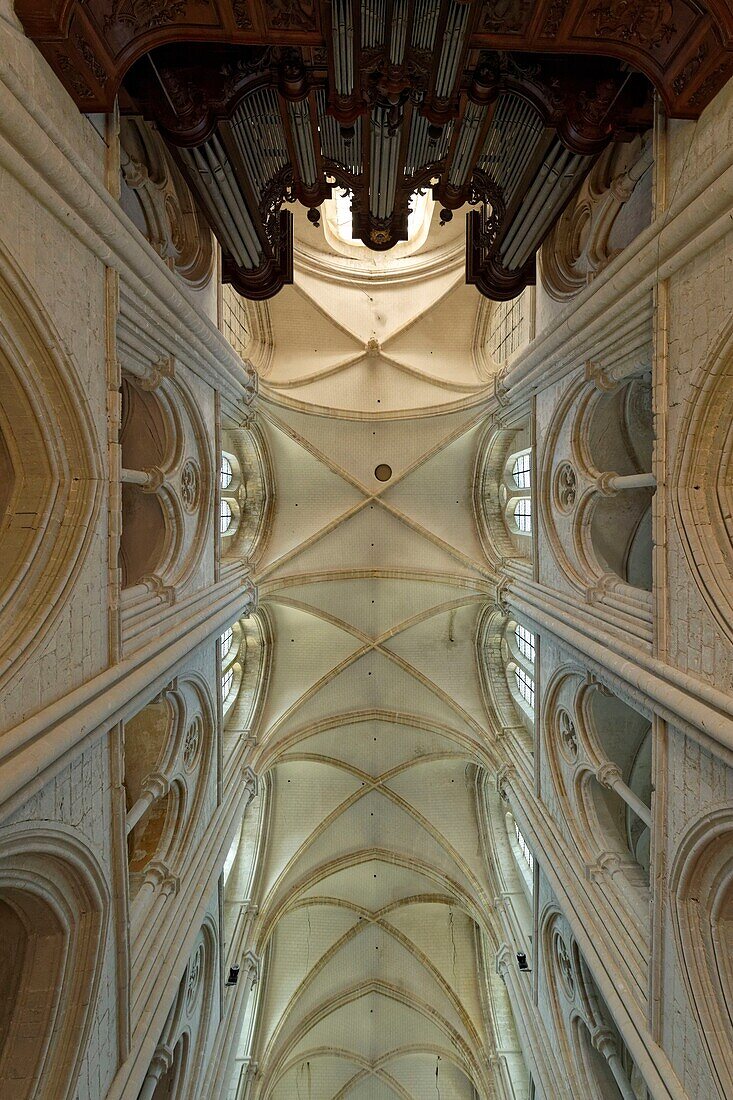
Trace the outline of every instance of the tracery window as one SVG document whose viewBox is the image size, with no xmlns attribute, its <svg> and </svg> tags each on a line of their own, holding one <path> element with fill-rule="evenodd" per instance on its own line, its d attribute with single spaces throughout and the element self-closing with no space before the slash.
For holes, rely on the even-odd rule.
<svg viewBox="0 0 733 1100">
<path fill-rule="evenodd" d="M 514 704 L 515 710 L 532 739 L 533 737 L 536 688 L 535 675 L 535 664 L 537 657 L 537 638 L 529 627 L 510 617 L 504 621 L 501 648 L 506 686 Z"/>
<path fill-rule="evenodd" d="M 529 489 L 531 482 L 531 466 L 530 451 L 528 450 L 517 455 L 514 461 L 512 469 L 512 473 L 516 486 L 523 489 Z"/>
<path fill-rule="evenodd" d="M 531 502 L 529 497 L 522 497 L 515 503 L 514 510 L 514 517 L 518 531 L 524 534 L 531 534 L 532 530 Z"/>
<path fill-rule="evenodd" d="M 232 509 L 228 500 L 224 498 L 220 502 L 220 531 L 223 535 L 228 531 L 232 523 Z"/>
<path fill-rule="evenodd" d="M 225 703 L 230 693 L 234 678 L 234 671 L 233 667 L 229 667 L 224 673 L 222 680 L 222 699 Z"/>
<path fill-rule="evenodd" d="M 231 486 L 233 478 L 233 470 L 231 462 L 227 455 L 222 452 L 221 459 L 221 466 L 220 483 L 222 489 L 227 489 Z"/>
<path fill-rule="evenodd" d="M 519 540 L 513 539 L 518 552 L 524 556 L 528 556 L 525 540 L 531 538 L 533 530 L 532 523 L 532 502 L 533 456 L 532 449 L 528 444 L 528 432 L 524 428 L 516 439 L 514 446 L 505 457 L 499 492 L 503 518 L 510 536 L 520 536 Z"/>
<path fill-rule="evenodd" d="M 234 349 L 242 359 L 246 359 L 250 341 L 250 335 L 247 317 L 247 308 L 245 300 L 228 284 L 224 284 L 222 288 L 222 332 Z"/>
<path fill-rule="evenodd" d="M 521 655 L 525 657 L 529 662 L 534 663 L 535 657 L 535 643 L 534 634 L 521 624 L 515 626 L 514 634 L 517 647 Z"/>
<path fill-rule="evenodd" d="M 514 826 L 515 836 L 520 850 L 525 861 L 530 871 L 534 870 L 534 858 L 530 848 L 515 819 Z"/>
<path fill-rule="evenodd" d="M 229 626 L 222 634 L 220 638 L 222 660 L 226 657 L 231 648 L 233 639 L 233 629 Z"/>
<path fill-rule="evenodd" d="M 495 303 L 491 316 L 488 340 L 489 352 L 496 362 L 503 363 L 529 339 L 528 316 L 525 307 L 525 295 L 521 294 L 510 301 Z"/>
<path fill-rule="evenodd" d="M 522 667 L 518 666 L 514 669 L 515 680 L 520 694 L 527 703 L 531 710 L 534 711 L 535 695 L 535 688 L 534 681 Z"/>
</svg>

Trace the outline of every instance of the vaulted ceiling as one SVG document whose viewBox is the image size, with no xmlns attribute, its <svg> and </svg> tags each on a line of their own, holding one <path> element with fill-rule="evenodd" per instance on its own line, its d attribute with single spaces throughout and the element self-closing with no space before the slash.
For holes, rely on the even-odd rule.
<svg viewBox="0 0 733 1100">
<path fill-rule="evenodd" d="M 367 252 L 361 279 L 325 282 L 314 275 L 318 251 L 304 226 L 301 247 L 310 253 L 309 266 L 270 308 L 276 350 L 258 404 L 276 478 L 276 501 L 266 554 L 257 567 L 260 602 L 270 622 L 275 653 L 252 764 L 269 784 L 267 839 L 258 878 L 257 948 L 266 955 L 253 1056 L 258 1063 L 256 1095 L 263 1100 L 404 1100 L 492 1098 L 491 1054 L 508 1039 L 506 995 L 493 970 L 491 854 L 480 810 L 482 775 L 492 770 L 492 742 L 476 650 L 477 622 L 496 590 L 479 541 L 474 514 L 473 469 L 478 441 L 485 428 L 485 384 L 471 364 L 470 345 L 478 302 L 449 269 L 404 285 L 405 272 L 371 271 Z M 421 254 L 404 263 L 437 268 L 435 241 L 449 256 L 451 242 L 434 233 Z M 374 477 L 380 463 L 392 467 L 388 482 Z"/>
</svg>

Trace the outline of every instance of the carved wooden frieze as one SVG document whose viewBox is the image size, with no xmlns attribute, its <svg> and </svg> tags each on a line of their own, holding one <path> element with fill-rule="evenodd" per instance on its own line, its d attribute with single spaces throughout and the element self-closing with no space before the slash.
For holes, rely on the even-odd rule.
<svg viewBox="0 0 733 1100">
<path fill-rule="evenodd" d="M 647 75 L 658 89 L 671 116 L 696 118 L 733 72 L 733 9 L 719 0 L 475 0 L 451 0 L 468 11 L 467 47 L 610 56 L 624 60 Z M 58 0 L 50 5 L 39 0 L 16 0 L 16 10 L 29 36 L 33 38 L 81 109 L 88 111 L 109 110 L 126 72 L 135 60 L 159 44 L 181 42 L 205 42 L 297 45 L 332 50 L 332 0 Z M 441 16 L 438 39 L 450 32 L 450 21 Z M 353 26 L 359 22 L 361 0 L 353 0 Z M 436 66 L 439 50 L 428 60 Z"/>
</svg>

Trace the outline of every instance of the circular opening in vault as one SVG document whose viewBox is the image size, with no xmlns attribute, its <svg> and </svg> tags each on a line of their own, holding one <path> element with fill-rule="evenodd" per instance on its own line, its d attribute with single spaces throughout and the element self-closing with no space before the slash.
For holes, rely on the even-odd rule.
<svg viewBox="0 0 733 1100">
<path fill-rule="evenodd" d="M 377 480 L 384 482 L 388 481 L 392 475 L 392 468 L 387 464 L 383 463 L 376 466 L 374 473 Z"/>
</svg>

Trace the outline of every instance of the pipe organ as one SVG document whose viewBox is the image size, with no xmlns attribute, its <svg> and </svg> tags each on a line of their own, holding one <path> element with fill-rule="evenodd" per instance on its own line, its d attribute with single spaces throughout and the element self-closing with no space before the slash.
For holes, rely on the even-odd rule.
<svg viewBox="0 0 733 1100">
<path fill-rule="evenodd" d="M 74 0 L 56 6 L 17 0 L 19 16 L 83 110 L 107 110 L 118 94 L 121 110 L 153 120 L 169 146 L 222 247 L 224 277 L 248 298 L 268 298 L 292 278 L 292 201 L 304 204 L 317 225 L 320 206 L 336 186 L 350 194 L 354 237 L 372 249 L 385 250 L 406 239 L 408 214 L 415 193 L 430 188 L 444 222 L 466 207 L 466 277 L 482 293 L 497 300 L 512 297 L 535 278 L 535 253 L 607 143 L 640 133 L 652 123 L 652 85 L 658 89 L 670 114 L 694 118 L 733 71 L 733 18 L 683 0 L 650 5 L 645 20 L 633 20 L 632 5 L 575 0 L 198 0 L 162 5 L 149 0 Z"/>
</svg>

